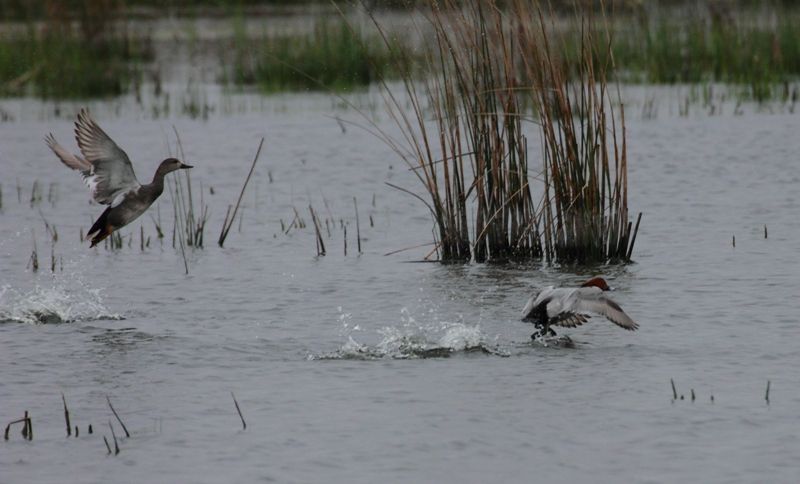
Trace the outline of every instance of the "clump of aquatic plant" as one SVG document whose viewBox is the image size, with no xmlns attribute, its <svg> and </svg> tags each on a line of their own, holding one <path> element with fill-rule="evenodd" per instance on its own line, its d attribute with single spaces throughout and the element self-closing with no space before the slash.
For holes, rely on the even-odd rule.
<svg viewBox="0 0 800 484">
<path fill-rule="evenodd" d="M 204 191 L 201 184 L 196 193 L 193 189 L 191 177 L 189 170 L 183 170 L 185 177 L 183 181 L 179 175 L 172 179 L 170 189 L 173 205 L 173 223 L 172 241 L 173 249 L 177 245 L 183 252 L 185 246 L 199 248 L 204 247 L 204 232 L 209 213 L 208 205 L 204 201 Z M 178 146 L 178 153 L 181 160 L 186 160 L 179 134 L 175 128 L 174 130 Z M 157 226 L 159 233 L 161 229 Z"/>
<path fill-rule="evenodd" d="M 427 77 L 420 84 L 409 69 L 402 70 L 404 88 L 411 107 L 410 113 L 384 84 L 387 109 L 403 131 L 407 145 L 401 146 L 386 135 L 385 140 L 409 163 L 427 192 L 427 205 L 435 222 L 436 247 L 442 261 L 482 261 L 542 256 L 535 211 L 528 175 L 527 141 L 522 129 L 523 106 L 516 81 L 515 63 L 519 60 L 515 42 L 504 28 L 504 21 L 493 3 L 470 1 L 459 7 L 453 2 L 431 3 L 431 14 L 428 18 L 434 37 L 427 51 L 427 69 L 438 74 Z"/>
<path fill-rule="evenodd" d="M 596 52 L 598 46 L 608 45 L 608 29 L 595 30 L 591 18 L 578 13 L 576 18 L 582 55 L 573 74 L 559 58 L 560 46 L 548 37 L 549 27 L 540 8 L 533 9 L 520 0 L 514 6 L 516 24 L 511 27 L 517 33 L 524 59 L 526 77 L 532 84 L 532 93 L 539 118 L 544 145 L 543 156 L 544 200 L 542 204 L 542 216 L 545 253 L 549 260 L 577 262 L 626 261 L 630 259 L 639 222 L 634 227 L 628 216 L 627 152 L 624 111 L 621 107 L 618 116 L 610 103 L 619 97 L 609 91 L 608 76 L 613 67 L 613 57 L 606 52 Z M 594 62 L 598 58 L 606 58 L 606 63 Z"/>
<path fill-rule="evenodd" d="M 427 54 L 431 70 L 438 73 L 420 83 L 406 70 L 403 79 L 410 110 L 384 85 L 387 109 L 403 132 L 405 145 L 382 133 L 384 140 L 409 163 L 426 190 L 427 200 L 421 197 L 435 221 L 439 258 L 444 261 L 528 259 L 543 257 L 552 262 L 601 262 L 611 260 L 629 260 L 633 244 L 627 206 L 627 164 L 623 118 L 617 121 L 610 105 L 605 72 L 594 72 L 592 55 L 583 56 L 579 77 L 570 78 L 564 63 L 554 57 L 557 47 L 549 43 L 543 13 L 535 3 L 519 1 L 503 12 L 497 2 L 431 2 L 429 21 L 436 37 Z M 531 184 L 537 178 L 529 173 L 528 144 L 522 120 L 529 115 L 533 105 L 544 144 L 542 201 L 536 205 Z"/>
</svg>

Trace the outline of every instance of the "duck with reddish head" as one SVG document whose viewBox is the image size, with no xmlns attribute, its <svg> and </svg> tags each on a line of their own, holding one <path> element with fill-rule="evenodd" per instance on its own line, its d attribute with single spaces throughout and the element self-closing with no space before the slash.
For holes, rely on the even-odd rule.
<svg viewBox="0 0 800 484">
<path fill-rule="evenodd" d="M 590 317 L 589 313 L 599 314 L 624 329 L 632 331 L 638 329 L 638 324 L 624 312 L 620 305 L 608 297 L 606 293 L 611 289 L 603 277 L 593 277 L 579 287 L 563 288 L 557 288 L 550 286 L 544 288 L 529 299 L 522 312 L 522 321 L 534 324 L 538 331 L 531 336 L 534 340 L 547 336 L 557 336 L 552 326 L 557 326 L 570 328 L 579 326 L 587 322 Z"/>
</svg>

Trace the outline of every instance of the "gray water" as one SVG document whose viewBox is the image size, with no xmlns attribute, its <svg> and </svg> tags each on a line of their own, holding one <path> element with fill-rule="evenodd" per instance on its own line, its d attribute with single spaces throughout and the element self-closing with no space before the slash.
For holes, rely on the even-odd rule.
<svg viewBox="0 0 800 484">
<path fill-rule="evenodd" d="M 171 244 L 172 206 L 168 193 L 144 217 L 122 230 L 126 244 L 121 250 L 91 249 L 78 238 L 103 208 L 90 204 L 80 177 L 61 166 L 41 140 L 51 130 L 61 143 L 74 149 L 71 121 L 78 105 L 53 106 L 20 99 L 4 104 L 15 120 L 0 126 L 0 270 L 0 425 L 31 412 L 35 439 L 25 442 L 14 427 L 9 442 L 0 442 L 0 482 L 201 482 L 797 482 L 800 445 L 800 353 L 797 349 L 800 239 L 797 154 L 800 150 L 800 117 L 751 109 L 744 116 L 673 115 L 663 108 L 654 120 L 629 115 L 630 207 L 645 212 L 631 265 L 578 268 L 509 264 L 444 265 L 420 262 L 432 246 L 383 254 L 432 241 L 430 219 L 420 202 L 383 184 L 387 181 L 422 192 L 415 178 L 385 144 L 351 126 L 344 133 L 333 116 L 361 120 L 324 95 L 293 95 L 259 99 L 233 96 L 228 105 L 260 108 L 217 110 L 205 121 L 173 115 L 155 120 L 148 111 L 118 101 L 90 105 L 99 123 L 130 155 L 140 179 L 148 181 L 159 160 L 176 150 L 172 125 L 179 131 L 196 189 L 201 185 L 210 212 L 205 249 L 187 249 L 188 276 L 181 253 Z M 518 311 L 537 286 L 576 284 L 591 274 L 604 274 L 617 289 L 613 296 L 641 326 L 637 333 L 625 332 L 600 319 L 565 333 L 575 341 L 575 348 L 534 345 Z M 244 199 L 241 228 L 235 223 L 223 250 L 215 244 L 227 206 L 235 200 L 261 136 L 266 146 Z M 308 205 L 331 223 L 326 256 L 318 258 Z M 120 439 L 120 455 L 108 456 L 102 436 L 123 435 L 105 401 L 109 395 L 132 436 Z M 81 437 L 65 437 L 61 392 Z M 51 247 L 42 218 L 57 227 L 55 274 L 50 269 Z M 151 220 L 160 212 L 167 237 L 159 244 Z M 358 256 L 353 197 L 358 199 L 362 252 Z M 28 265 L 35 236 L 41 264 L 36 273 Z M 281 231 L 294 218 L 294 206 L 308 227 Z M 31 207 L 30 190 L 38 179 L 43 200 Z M 235 393 L 248 427 L 243 431 L 230 392 Z M 151 239 L 151 247 L 140 250 L 140 226 Z M 347 223 L 348 253 L 345 257 L 341 223 Z M 537 156 L 536 135 L 531 136 L 531 154 Z M 771 380 L 770 402 L 765 402 L 766 381 Z M 672 401 L 671 377 L 680 397 Z"/>
</svg>

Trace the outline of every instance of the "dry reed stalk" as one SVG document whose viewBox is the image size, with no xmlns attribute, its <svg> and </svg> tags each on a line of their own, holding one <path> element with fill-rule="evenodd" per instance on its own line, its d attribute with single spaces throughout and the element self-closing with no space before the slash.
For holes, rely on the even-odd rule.
<svg viewBox="0 0 800 484">
<path fill-rule="evenodd" d="M 114 428 L 110 420 L 109 419 L 108 424 L 109 426 L 111 431 L 114 444 L 114 455 L 118 455 L 120 453 L 120 449 L 118 445 L 118 440 L 117 440 Z M 105 444 L 108 445 L 108 443 Z"/>
<path fill-rule="evenodd" d="M 227 213 L 226 215 L 222 230 L 217 244 L 222 247 L 230 229 L 234 221 L 246 188 L 253 173 L 257 162 L 265 139 L 262 136 L 257 151 L 254 158 L 247 176 L 244 182 L 232 214 L 229 219 Z"/>
<path fill-rule="evenodd" d="M 126 437 L 130 438 L 130 435 L 125 425 L 114 408 L 111 402 L 109 397 L 107 395 L 107 402 L 113 414 L 123 429 L 125 433 Z M 113 433 L 113 429 L 112 427 L 112 431 Z"/>
<path fill-rule="evenodd" d="M 317 256 L 326 256 L 326 251 L 323 238 L 322 237 L 321 230 L 318 218 L 313 208 L 313 206 L 309 205 L 309 209 L 312 219 L 314 225 L 316 238 Z"/>
<path fill-rule="evenodd" d="M 582 55 L 573 74 L 558 55 L 564 49 L 558 43 L 541 7 L 521 0 L 514 2 L 514 30 L 518 33 L 525 66 L 525 74 L 532 84 L 533 101 L 538 111 L 544 144 L 544 169 L 545 191 L 544 224 L 548 260 L 585 263 L 629 260 L 639 225 L 640 217 L 634 230 L 628 218 L 627 144 L 624 111 L 621 104 L 619 118 L 615 115 L 607 80 L 614 66 L 611 51 L 595 52 L 596 45 L 608 50 L 611 42 L 595 42 L 595 36 L 605 34 L 608 41 L 609 26 L 603 25 L 598 32 L 591 10 L 578 10 L 575 14 L 581 36 L 578 40 Z M 594 59 L 607 59 L 605 64 Z"/>
<path fill-rule="evenodd" d="M 26 410 L 22 418 L 9 422 L 6 427 L 4 433 L 4 440 L 9 441 L 10 435 L 9 437 L 11 426 L 19 423 L 23 423 L 23 427 L 22 432 L 23 437 L 31 441 L 33 437 L 31 418 Z"/>
<path fill-rule="evenodd" d="M 231 395 L 233 399 L 235 406 L 236 409 L 241 421 L 243 426 L 243 430 L 246 430 L 247 426 L 244 418 L 239 406 L 238 401 L 237 401 L 233 392 L 231 392 Z"/>
<path fill-rule="evenodd" d="M 357 247 L 359 256 L 362 252 L 361 244 L 360 229 L 360 224 L 358 208 L 357 201 L 356 197 L 353 197 L 355 212 L 356 218 L 357 240 Z M 345 241 L 346 239 L 346 226 L 345 228 Z"/>
<path fill-rule="evenodd" d="M 65 396 L 62 391 L 62 401 L 63 403 L 65 420 L 67 433 L 67 437 L 71 437 L 71 428 L 69 411 L 67 405 L 65 398 Z M 76 425 L 76 438 L 77 436 L 77 427 Z"/>
</svg>

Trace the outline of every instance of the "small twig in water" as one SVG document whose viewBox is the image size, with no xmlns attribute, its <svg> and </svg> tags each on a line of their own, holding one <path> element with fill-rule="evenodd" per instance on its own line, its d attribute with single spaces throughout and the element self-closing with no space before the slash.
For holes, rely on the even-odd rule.
<svg viewBox="0 0 800 484">
<path fill-rule="evenodd" d="M 765 223 L 764 228 L 764 238 L 767 239 L 768 237 L 768 233 L 767 226 Z"/>
<path fill-rule="evenodd" d="M 244 419 L 238 403 L 233 392 L 231 392 L 232 397 L 235 405 L 235 407 L 240 418 L 243 426 L 243 430 L 246 430 L 246 423 Z"/>
<path fill-rule="evenodd" d="M 118 414 L 111 403 L 110 399 L 107 395 L 107 402 L 113 414 L 123 429 L 127 438 L 130 438 L 130 435 L 125 425 L 122 421 Z"/>
<path fill-rule="evenodd" d="M 117 440 L 113 426 L 110 420 L 109 420 L 108 424 L 110 428 L 112 435 L 114 443 L 114 455 L 119 455 L 120 451 L 118 444 L 118 440 Z"/>
<path fill-rule="evenodd" d="M 768 405 L 770 401 L 769 398 L 770 388 L 771 384 L 770 380 L 768 380 L 766 388 L 765 397 L 765 398 Z"/>
<path fill-rule="evenodd" d="M 314 225 L 315 229 L 317 246 L 317 256 L 326 256 L 326 251 L 324 243 L 322 236 L 318 218 L 313 208 L 313 206 L 309 205 L 309 208 Z"/>
<path fill-rule="evenodd" d="M 62 401 L 63 403 L 65 420 L 67 433 L 67 437 L 71 437 L 71 430 L 70 417 L 64 394 L 62 393 Z M 77 436 L 77 426 L 76 428 L 76 438 Z"/>
<path fill-rule="evenodd" d="M 675 381 L 671 378 L 670 380 L 673 393 L 673 400 L 677 400 L 678 398 L 678 396 L 674 382 Z"/>
<path fill-rule="evenodd" d="M 112 452 L 111 448 L 107 439 L 106 436 L 103 436 L 103 439 L 107 448 L 107 455 L 110 455 Z"/>
<path fill-rule="evenodd" d="M 358 252 L 359 256 L 362 253 L 360 235 L 360 226 L 358 208 L 357 201 L 356 197 L 353 197 L 356 218 L 357 240 L 357 244 Z"/>
<path fill-rule="evenodd" d="M 22 435 L 27 438 L 28 434 L 27 429 L 28 431 L 29 420 L 28 413 L 26 410 L 24 417 L 10 422 L 6 426 L 4 434 L 4 440 L 9 440 L 9 434 L 11 426 L 18 423 L 22 423 L 24 424 L 22 432 Z"/>
<path fill-rule="evenodd" d="M 691 389 L 691 401 L 694 402 L 695 400 L 695 394 L 694 389 Z"/>
<path fill-rule="evenodd" d="M 23 437 L 29 440 L 33 440 L 32 420 L 27 410 L 26 409 L 24 416 L 24 421 L 25 423 L 22 432 Z"/>
</svg>

